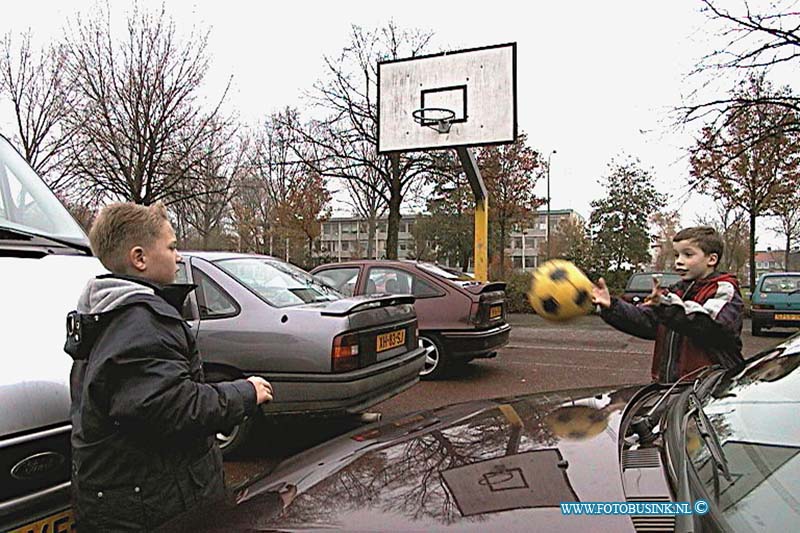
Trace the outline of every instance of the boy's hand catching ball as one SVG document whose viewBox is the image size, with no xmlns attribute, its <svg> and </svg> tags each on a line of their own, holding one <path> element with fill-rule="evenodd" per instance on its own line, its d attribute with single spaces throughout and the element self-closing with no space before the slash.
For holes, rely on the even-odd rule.
<svg viewBox="0 0 800 533">
<path fill-rule="evenodd" d="M 592 302 L 604 308 L 610 307 L 611 303 L 611 297 L 604 278 L 599 278 L 597 285 L 593 284 L 592 293 Z"/>
</svg>

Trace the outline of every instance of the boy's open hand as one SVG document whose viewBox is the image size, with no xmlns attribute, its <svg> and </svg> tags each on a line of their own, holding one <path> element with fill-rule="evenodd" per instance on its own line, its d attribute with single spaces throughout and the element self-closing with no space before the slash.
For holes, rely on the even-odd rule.
<svg viewBox="0 0 800 533">
<path fill-rule="evenodd" d="M 653 276 L 653 287 L 651 293 L 644 300 L 644 305 L 656 306 L 660 304 L 662 296 L 660 284 L 660 276 Z"/>
<path fill-rule="evenodd" d="M 611 303 L 611 299 L 609 291 L 605 282 L 604 278 L 599 278 L 598 282 L 595 286 L 593 283 L 592 296 L 592 302 L 604 308 L 610 307 Z"/>
<path fill-rule="evenodd" d="M 246 379 L 255 387 L 257 398 L 257 404 L 261 404 L 273 400 L 273 390 L 271 384 L 263 378 L 256 376 L 251 376 Z"/>
</svg>

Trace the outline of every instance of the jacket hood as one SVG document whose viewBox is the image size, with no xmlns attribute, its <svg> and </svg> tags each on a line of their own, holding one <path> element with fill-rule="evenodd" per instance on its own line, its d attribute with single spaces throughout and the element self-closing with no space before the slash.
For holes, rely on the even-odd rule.
<svg viewBox="0 0 800 533">
<path fill-rule="evenodd" d="M 711 283 L 728 282 L 733 284 L 737 289 L 739 286 L 738 278 L 733 274 L 725 272 L 721 272 L 715 271 L 710 275 L 696 282 L 702 284 Z"/>
<path fill-rule="evenodd" d="M 197 286 L 189 284 L 175 284 L 164 286 L 156 285 L 139 278 L 109 274 L 96 277 L 88 282 L 78 301 L 77 310 L 67 314 L 67 333 L 64 349 L 74 360 L 87 359 L 97 339 L 111 321 L 116 312 L 132 305 L 145 305 L 158 315 L 177 320 L 182 321 L 181 311 L 185 298 Z"/>
<path fill-rule="evenodd" d="M 156 293 L 154 288 L 143 283 L 125 278 L 109 276 L 99 276 L 89 281 L 79 299 L 77 309 L 79 314 L 97 314 L 109 312 L 124 305 L 131 296 L 138 295 L 147 295 L 152 296 Z"/>
<path fill-rule="evenodd" d="M 705 286 L 722 282 L 727 282 L 732 284 L 737 291 L 740 286 L 737 277 L 733 274 L 725 272 L 714 271 L 706 277 L 700 279 L 688 281 L 682 280 L 671 286 L 670 289 L 678 289 L 682 295 L 691 288 L 693 292 Z"/>
</svg>

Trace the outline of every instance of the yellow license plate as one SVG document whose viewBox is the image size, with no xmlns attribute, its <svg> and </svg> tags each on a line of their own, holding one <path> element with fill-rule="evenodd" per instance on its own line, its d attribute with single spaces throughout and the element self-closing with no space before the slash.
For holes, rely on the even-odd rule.
<svg viewBox="0 0 800 533">
<path fill-rule="evenodd" d="M 405 329 L 382 334 L 377 336 L 377 353 L 405 344 Z"/>
<path fill-rule="evenodd" d="M 775 320 L 782 320 L 791 321 L 800 320 L 800 314 L 775 314 L 774 317 Z"/>
<path fill-rule="evenodd" d="M 500 318 L 502 315 L 502 306 L 492 306 L 490 309 L 490 319 Z"/>
<path fill-rule="evenodd" d="M 26 525 L 8 532 L 9 533 L 69 533 L 77 530 L 71 510 L 66 510 L 43 519 Z"/>
</svg>

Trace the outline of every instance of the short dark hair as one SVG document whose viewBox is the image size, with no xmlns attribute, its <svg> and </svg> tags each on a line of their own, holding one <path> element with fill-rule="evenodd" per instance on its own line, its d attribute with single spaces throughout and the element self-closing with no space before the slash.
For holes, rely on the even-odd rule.
<svg viewBox="0 0 800 533">
<path fill-rule="evenodd" d="M 693 227 L 685 228 L 676 233 L 672 240 L 676 242 L 688 240 L 692 241 L 707 255 L 715 252 L 718 256 L 717 264 L 718 266 L 723 256 L 724 248 L 724 243 L 717 230 L 712 227 L 706 226 Z"/>
</svg>

